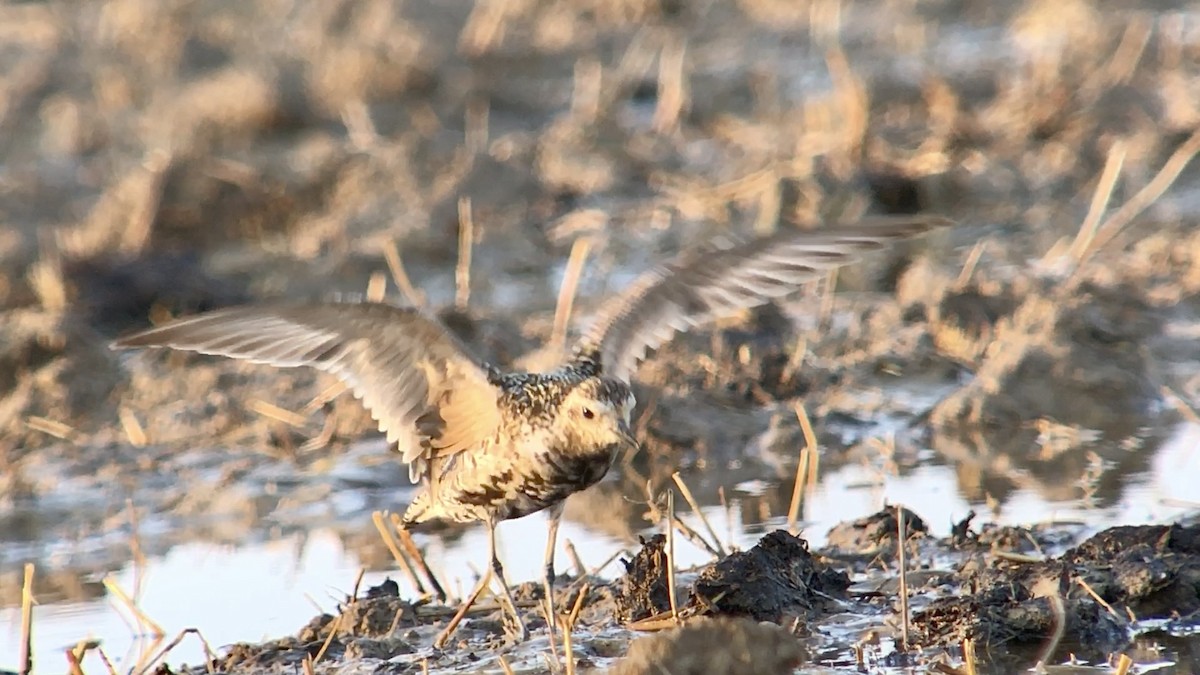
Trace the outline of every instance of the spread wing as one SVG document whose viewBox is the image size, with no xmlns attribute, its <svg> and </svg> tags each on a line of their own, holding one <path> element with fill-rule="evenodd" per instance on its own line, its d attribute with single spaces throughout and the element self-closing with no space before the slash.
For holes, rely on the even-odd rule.
<svg viewBox="0 0 1200 675">
<path fill-rule="evenodd" d="M 467 353 L 440 323 L 416 310 L 375 303 L 333 303 L 289 306 L 231 308 L 177 320 L 116 340 L 113 348 L 164 347 L 235 358 L 282 367 L 309 366 L 328 372 L 345 382 L 369 410 L 390 443 L 395 443 L 410 468 L 410 478 L 415 482 L 422 476 L 429 476 L 430 459 L 470 449 L 495 433 L 501 420 L 497 404 L 498 390 L 489 382 L 485 367 Z"/>
<path fill-rule="evenodd" d="M 947 220 L 935 217 L 878 218 L 852 226 L 810 231 L 788 230 L 746 242 L 729 239 L 715 240 L 702 247 L 684 253 L 637 278 L 625 292 L 602 305 L 590 329 L 581 337 L 576 354 L 597 361 L 608 375 L 627 380 L 646 353 L 669 340 L 676 333 L 737 311 L 760 305 L 796 290 L 800 285 L 890 243 L 949 224 Z"/>
</svg>

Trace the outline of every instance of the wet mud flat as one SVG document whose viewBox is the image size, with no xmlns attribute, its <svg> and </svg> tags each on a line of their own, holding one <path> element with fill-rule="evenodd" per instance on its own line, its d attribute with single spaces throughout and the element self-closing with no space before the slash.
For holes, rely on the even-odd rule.
<svg viewBox="0 0 1200 675">
<path fill-rule="evenodd" d="M 570 643 L 576 672 L 648 673 L 793 673 L 797 667 L 849 668 L 942 667 L 941 672 L 964 672 L 964 645 L 971 642 L 977 672 L 1004 673 L 1067 660 L 1104 668 L 1146 636 L 1175 637 L 1189 659 L 1184 637 L 1200 625 L 1200 525 L 1117 526 L 1078 541 L 1078 528 L 1061 527 L 973 529 L 969 521 L 960 522 L 950 538 L 932 539 L 919 515 L 905 510 L 906 575 L 910 616 L 906 626 L 900 601 L 898 508 L 835 527 L 826 550 L 810 551 L 805 540 L 782 530 L 770 531 L 750 550 L 732 552 L 699 569 L 671 571 L 666 536 L 654 535 L 624 564 L 624 574 L 613 580 L 565 577 L 555 587 L 557 606 L 574 616 Z M 545 627 L 540 584 L 522 584 L 516 595 L 534 632 L 528 644 L 512 644 L 504 635 L 499 608 L 480 606 L 443 651 L 431 647 L 432 637 L 455 608 L 399 597 L 396 583 L 388 581 L 344 601 L 338 613 L 315 616 L 293 636 L 258 644 L 236 644 L 205 665 L 159 672 L 214 673 L 297 672 L 298 667 L 332 673 L 502 672 L 563 672 L 564 641 L 551 648 Z M 669 579 L 677 585 L 673 612 Z"/>
</svg>

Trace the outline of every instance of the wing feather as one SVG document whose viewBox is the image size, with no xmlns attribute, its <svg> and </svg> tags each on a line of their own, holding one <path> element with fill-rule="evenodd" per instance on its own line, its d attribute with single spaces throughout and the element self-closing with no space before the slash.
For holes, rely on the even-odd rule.
<svg viewBox="0 0 1200 675">
<path fill-rule="evenodd" d="M 599 361 L 606 374 L 627 380 L 648 351 L 661 345 L 679 331 L 782 297 L 829 270 L 852 262 L 863 254 L 889 244 L 951 223 L 933 215 L 908 218 L 878 218 L 852 226 L 813 231 L 788 230 L 744 243 L 725 237 L 683 254 L 637 278 L 625 292 L 602 305 L 589 330 L 585 332 L 576 349 L 577 353 Z"/>
<path fill-rule="evenodd" d="M 430 460 L 479 446 L 487 438 L 495 434 L 499 426 L 498 391 L 489 381 L 486 367 L 470 355 L 440 323 L 417 310 L 376 303 L 331 303 L 306 305 L 232 308 L 181 319 L 119 339 L 113 348 L 166 347 L 284 367 L 310 366 L 331 373 L 346 383 L 369 410 L 390 443 L 395 443 L 414 481 L 429 474 Z"/>
</svg>

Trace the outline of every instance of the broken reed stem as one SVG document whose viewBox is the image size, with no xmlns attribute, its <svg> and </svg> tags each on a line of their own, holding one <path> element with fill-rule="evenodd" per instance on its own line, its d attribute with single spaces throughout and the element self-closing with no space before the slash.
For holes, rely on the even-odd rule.
<svg viewBox="0 0 1200 675">
<path fill-rule="evenodd" d="M 301 409 L 300 414 L 306 417 L 311 416 L 326 404 L 333 400 L 349 389 L 348 385 L 339 380 L 335 380 L 333 383 L 323 389 Z"/>
<path fill-rule="evenodd" d="M 797 534 L 797 525 L 806 487 L 815 486 L 818 463 L 817 457 L 818 453 L 816 438 L 808 415 L 802 402 L 796 402 L 794 408 L 800 426 L 805 439 L 805 446 L 801 451 L 796 473 L 795 483 L 788 513 L 788 531 L 794 535 Z"/>
<path fill-rule="evenodd" d="M 357 599 L 361 584 L 366 571 L 366 567 L 361 567 L 354 582 L 350 596 L 350 601 L 352 602 Z"/>
<path fill-rule="evenodd" d="M 583 578 L 587 576 L 587 570 L 578 552 L 573 543 L 570 539 L 565 539 L 564 547 L 575 569 L 578 578 Z"/>
<path fill-rule="evenodd" d="M 574 241 L 571 250 L 557 298 L 551 341 L 552 347 L 556 350 L 561 350 L 565 344 L 567 331 L 579 282 L 592 242 L 591 237 L 580 237 Z"/>
<path fill-rule="evenodd" d="M 130 530 L 130 549 L 133 562 L 133 598 L 140 601 L 142 593 L 142 585 L 144 578 L 144 571 L 147 566 L 147 560 L 140 544 L 139 523 L 133 501 L 130 497 L 126 502 L 126 507 L 129 514 Z"/>
<path fill-rule="evenodd" d="M 587 578 L 599 575 L 600 572 L 614 562 L 619 557 L 623 555 L 627 556 L 631 554 L 627 550 L 621 549 L 613 553 L 604 561 L 592 569 L 588 575 L 579 577 L 568 586 L 568 590 L 578 585 L 587 583 Z"/>
<path fill-rule="evenodd" d="M 156 622 L 151 619 L 137 607 L 136 603 L 123 591 L 112 577 L 105 577 L 102 582 L 106 589 L 126 606 L 139 622 L 139 629 L 142 629 L 141 623 L 149 627 L 153 636 L 157 637 L 161 637 L 165 635 L 163 628 Z"/>
<path fill-rule="evenodd" d="M 402 571 L 417 592 L 423 595 L 427 594 L 426 587 L 415 573 L 406 557 L 402 553 L 385 522 L 383 512 L 375 510 L 372 514 L 372 521 L 389 551 L 400 566 Z"/>
<path fill-rule="evenodd" d="M 80 647 L 80 643 L 72 647 L 68 648 L 64 650 L 68 662 L 70 675 L 85 675 L 80 665 L 80 656 L 77 655 L 77 651 Z M 82 652 L 86 654 L 86 647 Z"/>
<path fill-rule="evenodd" d="M 667 494 L 666 524 L 667 528 L 667 551 L 668 593 L 672 619 L 678 624 L 679 618 L 675 582 L 674 520 L 674 504 L 673 491 L 668 489 Z"/>
<path fill-rule="evenodd" d="M 143 674 L 149 671 L 158 655 L 153 652 L 158 649 L 163 642 L 163 638 L 154 638 L 149 645 L 143 648 L 139 649 L 136 662 L 128 672 L 134 674 Z M 166 654 L 165 650 L 161 653 Z"/>
<path fill-rule="evenodd" d="M 1089 210 L 1069 250 L 1069 256 L 1077 262 L 1082 262 L 1084 255 L 1094 238 L 1104 212 L 1110 200 L 1126 156 L 1126 146 L 1123 140 L 1117 139 L 1110 148 L 1103 169 L 1090 203 Z"/>
<path fill-rule="evenodd" d="M 1095 601 L 1103 607 L 1113 616 L 1119 618 L 1119 616 L 1115 609 L 1099 595 L 1095 591 L 1082 577 L 1078 577 L 1077 582 Z"/>
<path fill-rule="evenodd" d="M 975 652 L 975 641 L 970 638 L 966 638 L 963 643 L 964 667 L 965 665 L 966 675 L 977 675 L 977 660 Z"/>
<path fill-rule="evenodd" d="M 394 281 L 408 302 L 414 307 L 421 307 L 424 303 L 424 297 L 412 284 L 405 270 L 396 242 L 389 239 L 383 249 L 385 260 Z"/>
<path fill-rule="evenodd" d="M 110 675 L 118 675 L 117 671 L 112 661 L 102 647 L 97 646 L 95 651 L 109 674 Z"/>
<path fill-rule="evenodd" d="M 334 619 L 330 625 L 329 629 L 329 633 L 316 655 L 311 659 L 314 666 L 322 659 L 329 647 L 340 626 L 344 613 L 339 613 Z"/>
<path fill-rule="evenodd" d="M 1054 620 L 1054 632 L 1034 667 L 1037 672 L 1045 672 L 1045 666 L 1053 656 L 1057 649 L 1065 632 L 1066 616 L 1065 607 L 1061 593 L 1057 593 L 1048 597 Z"/>
<path fill-rule="evenodd" d="M 253 412 L 263 416 L 280 422 L 293 428 L 302 429 L 307 426 L 307 419 L 303 416 L 274 404 L 260 399 L 253 399 L 248 402 L 246 407 Z"/>
<path fill-rule="evenodd" d="M 458 258 L 455 271 L 455 307 L 460 311 L 465 311 L 468 307 L 470 292 L 470 272 L 474 234 L 474 226 L 472 217 L 471 202 L 470 197 L 461 197 L 458 202 L 459 229 L 458 250 Z"/>
<path fill-rule="evenodd" d="M 987 240 L 979 240 L 972 248 L 955 282 L 954 287 L 960 289 L 966 286 L 974 272 L 987 244 Z"/>
<path fill-rule="evenodd" d="M 907 580 L 906 525 L 906 511 L 902 505 L 896 505 L 898 536 L 898 554 L 900 597 L 900 609 L 902 616 L 902 647 L 906 652 L 909 648 L 909 630 L 910 624 L 908 586 Z"/>
<path fill-rule="evenodd" d="M 1118 660 L 1118 662 L 1114 671 L 1114 675 L 1127 675 L 1134 663 L 1133 659 L 1126 654 L 1121 654 Z"/>
<path fill-rule="evenodd" d="M 507 675 L 515 675 L 515 673 L 511 666 L 507 661 L 504 655 L 499 655 L 498 661 L 503 672 Z M 428 669 L 427 661 L 424 662 L 425 673 Z"/>
<path fill-rule="evenodd" d="M 565 667 L 567 675 L 575 675 L 575 660 L 573 654 L 572 634 L 589 587 L 586 583 L 580 590 L 570 613 L 562 617 L 560 623 L 563 634 Z"/>
<path fill-rule="evenodd" d="M 674 522 L 676 531 L 677 531 L 698 547 L 702 548 L 715 558 L 719 558 L 720 554 L 705 538 L 679 518 L 675 518 Z"/>
<path fill-rule="evenodd" d="M 27 562 L 24 566 L 24 576 L 21 597 L 21 614 L 19 672 L 23 675 L 29 675 L 33 670 L 32 629 L 33 586 L 35 571 L 35 565 Z"/>
<path fill-rule="evenodd" d="M 216 654 L 208 641 L 198 629 L 193 627 L 181 630 L 172 641 L 168 644 L 152 658 L 132 671 L 140 675 L 149 672 L 154 665 L 165 658 L 167 654 L 180 644 L 186 635 L 195 634 L 203 646 L 206 660 L 206 672 L 214 673 L 214 664 L 216 660 Z"/>
<path fill-rule="evenodd" d="M 448 598 L 444 588 L 427 564 L 423 555 L 413 540 L 410 532 L 404 527 L 399 514 L 391 513 L 390 519 L 398 534 L 402 545 L 417 567 L 426 578 L 435 595 L 440 602 L 445 602 Z"/>
<path fill-rule="evenodd" d="M 560 625 L 560 618 L 553 613 L 552 603 L 548 596 L 545 601 L 537 604 L 538 608 L 542 613 L 545 620 L 548 632 L 549 658 L 547 659 L 551 672 L 557 673 L 561 663 L 554 634 L 555 626 Z"/>
<path fill-rule="evenodd" d="M 1096 235 L 1088 248 L 1080 254 L 1081 263 L 1110 241 L 1141 212 L 1159 198 L 1174 182 L 1185 167 L 1200 150 L 1200 129 L 1197 129 L 1168 159 L 1156 175 L 1115 213 L 1104 221 L 1097 229 Z"/>
<path fill-rule="evenodd" d="M 690 490 L 684 482 L 679 472 L 677 471 L 672 474 L 672 478 L 693 511 L 699 518 L 714 543 L 716 552 L 719 557 L 725 557 L 726 552 L 713 528 Z"/>
<path fill-rule="evenodd" d="M 136 448 L 144 448 L 148 443 L 148 436 L 134 413 L 129 407 L 123 405 L 118 408 L 118 418 L 124 432 L 130 444 Z"/>
</svg>

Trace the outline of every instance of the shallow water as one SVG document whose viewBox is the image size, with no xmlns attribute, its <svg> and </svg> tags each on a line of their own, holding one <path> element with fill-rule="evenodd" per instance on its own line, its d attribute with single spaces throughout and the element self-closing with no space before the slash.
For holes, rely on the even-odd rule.
<svg viewBox="0 0 1200 675">
<path fill-rule="evenodd" d="M 197 541 L 174 546 L 161 555 L 150 556 L 143 570 L 128 564 L 111 576 L 128 592 L 140 583 L 139 607 L 165 629 L 168 641 L 184 628 L 197 628 L 215 649 L 237 641 L 254 641 L 295 632 L 319 607 L 328 611 L 351 590 L 361 562 L 332 527 L 318 527 L 240 546 Z M 826 472 L 804 505 L 803 532 L 814 547 L 820 547 L 833 524 L 873 513 L 886 502 L 906 504 L 929 522 L 933 536 L 947 536 L 951 524 L 973 509 L 980 513 L 976 525 L 988 522 L 1019 525 L 1063 521 L 1080 522 L 1088 532 L 1113 524 L 1165 523 L 1195 513 L 1200 495 L 1194 477 L 1200 474 L 1200 424 L 1180 424 L 1159 446 L 1147 472 L 1127 476 L 1113 495 L 1096 495 L 1092 502 L 1107 504 L 1098 508 L 1082 501 L 1050 501 L 1032 488 L 1013 491 L 996 512 L 964 498 L 953 468 L 939 463 L 932 452 L 925 453 L 916 467 L 881 481 L 875 468 L 851 464 Z M 83 638 L 99 638 L 108 657 L 119 662 L 118 670 L 128 670 L 144 651 L 152 652 L 164 646 L 138 636 L 132 620 L 118 602 L 102 597 L 93 601 L 39 604 L 34 613 L 34 651 L 43 673 L 67 668 L 63 650 Z M 749 549 L 766 530 L 786 525 L 782 516 L 759 520 L 750 507 L 750 492 L 778 488 L 778 481 L 747 481 L 731 491 L 729 512 L 717 505 L 703 510 L 722 542 Z M 541 513 L 501 525 L 498 538 L 511 583 L 539 578 L 546 525 Z M 434 536 L 421 536 L 430 563 L 453 587 L 469 586 L 486 553 L 485 531 L 475 527 L 447 543 Z M 630 544 L 567 520 L 560 533 L 559 568 L 569 565 L 562 544 L 572 541 L 586 566 L 595 566 Z M 19 650 L 19 608 L 9 606 L 0 616 L 0 668 L 16 669 Z M 191 635 L 170 652 L 170 663 L 197 663 L 203 660 L 203 646 Z M 676 542 L 681 566 L 707 563 L 709 555 L 680 538 Z M 369 571 L 361 583 L 373 585 L 389 575 L 398 580 L 405 595 L 413 592 L 395 571 Z M 677 508 L 683 518 L 699 528 L 700 523 L 681 501 Z M 620 562 L 614 562 L 600 572 L 608 578 L 621 573 Z M 89 655 L 84 669 L 104 669 L 95 653 Z M 59 548 L 52 557 L 60 568 L 71 553 Z"/>
</svg>

